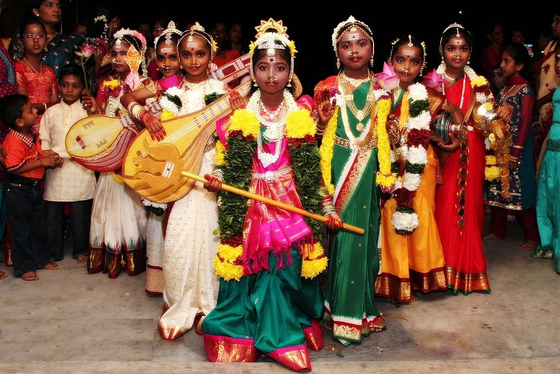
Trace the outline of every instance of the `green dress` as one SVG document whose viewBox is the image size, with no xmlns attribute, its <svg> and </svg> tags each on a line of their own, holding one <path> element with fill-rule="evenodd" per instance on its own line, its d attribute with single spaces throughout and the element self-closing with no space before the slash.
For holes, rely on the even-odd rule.
<svg viewBox="0 0 560 374">
<path fill-rule="evenodd" d="M 337 125 L 332 157 L 331 178 L 335 187 L 334 204 L 343 222 L 364 228 L 365 232 L 362 236 L 342 230 L 331 236 L 329 251 L 328 283 L 325 299 L 325 320 L 332 320 L 333 336 L 344 344 L 360 343 L 363 337 L 376 330 L 386 328 L 381 313 L 374 304 L 376 278 L 380 267 L 378 245 L 380 226 L 380 203 L 381 191 L 376 185 L 376 174 L 378 170 L 378 159 L 377 138 L 375 126 L 371 124 L 371 113 L 375 113 L 375 102 L 374 107 L 368 116 L 359 121 L 351 110 L 346 110 L 346 117 L 342 110 L 338 110 Z M 367 81 L 351 92 L 355 108 L 364 108 L 373 87 L 374 81 Z M 358 138 L 363 137 L 368 132 L 373 135 L 368 143 L 364 137 L 363 145 L 354 150 L 350 149 L 351 137 Z M 339 80 L 331 77 L 318 85 L 336 85 Z M 351 136 L 347 136 L 347 129 L 352 132 Z M 322 147 L 328 144 L 324 138 Z M 363 128 L 360 124 L 367 125 Z"/>
</svg>

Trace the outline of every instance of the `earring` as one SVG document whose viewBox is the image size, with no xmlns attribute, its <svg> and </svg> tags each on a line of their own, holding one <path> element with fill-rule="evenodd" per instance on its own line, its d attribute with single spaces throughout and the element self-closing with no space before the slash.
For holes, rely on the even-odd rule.
<svg viewBox="0 0 560 374">
<path fill-rule="evenodd" d="M 373 53 L 370 58 L 370 66 L 373 67 L 374 65 L 374 58 Z"/>
<path fill-rule="evenodd" d="M 336 64 L 337 70 L 340 70 L 340 66 L 341 64 L 339 59 L 337 58 Z"/>
<path fill-rule="evenodd" d="M 256 81 L 257 80 L 253 80 L 253 85 L 254 87 L 258 87 L 258 85 Z"/>
</svg>

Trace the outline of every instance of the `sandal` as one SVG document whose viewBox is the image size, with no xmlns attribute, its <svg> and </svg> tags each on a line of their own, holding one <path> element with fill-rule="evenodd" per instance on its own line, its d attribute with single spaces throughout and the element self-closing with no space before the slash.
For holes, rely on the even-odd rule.
<svg viewBox="0 0 560 374">
<path fill-rule="evenodd" d="M 530 257 L 540 259 L 553 259 L 555 253 L 551 250 L 543 250 L 541 246 L 542 245 L 537 245 L 533 251 L 531 252 Z"/>
</svg>

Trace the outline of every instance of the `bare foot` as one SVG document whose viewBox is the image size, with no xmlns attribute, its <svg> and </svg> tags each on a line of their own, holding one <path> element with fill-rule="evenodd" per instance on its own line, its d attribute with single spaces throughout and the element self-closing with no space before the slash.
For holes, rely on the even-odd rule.
<svg viewBox="0 0 560 374">
<path fill-rule="evenodd" d="M 85 263 L 87 261 L 88 257 L 89 256 L 80 256 L 78 257 L 77 258 L 77 263 Z"/>
<path fill-rule="evenodd" d="M 55 262 L 51 262 L 47 264 L 43 267 L 43 269 L 52 270 L 58 270 L 58 264 L 54 263 Z"/>
<path fill-rule="evenodd" d="M 484 235 L 482 239 L 485 240 L 491 240 L 498 239 L 498 238 L 494 233 L 490 232 L 485 235 Z"/>
<path fill-rule="evenodd" d="M 520 246 L 519 247 L 520 250 L 527 251 L 533 251 L 538 244 L 538 243 L 532 240 L 529 240 Z"/>
<path fill-rule="evenodd" d="M 38 275 L 34 272 L 27 272 L 23 274 L 21 278 L 25 281 L 35 281 L 39 280 L 39 279 Z"/>
<path fill-rule="evenodd" d="M 9 277 L 10 276 L 6 273 L 0 270 L 0 279 L 4 279 Z"/>
</svg>

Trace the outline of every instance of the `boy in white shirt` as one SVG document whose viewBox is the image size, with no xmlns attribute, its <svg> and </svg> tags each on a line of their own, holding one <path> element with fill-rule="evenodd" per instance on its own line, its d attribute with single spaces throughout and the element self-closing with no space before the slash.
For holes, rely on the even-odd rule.
<svg viewBox="0 0 560 374">
<path fill-rule="evenodd" d="M 72 255 L 79 263 L 86 263 L 89 249 L 89 234 L 92 204 L 96 185 L 96 179 L 95 172 L 84 167 L 72 159 L 66 148 L 66 135 L 71 126 L 76 122 L 92 113 L 97 113 L 97 104 L 91 93 L 86 90 L 84 72 L 79 64 L 68 64 L 61 69 L 59 79 L 59 88 L 61 99 L 59 103 L 48 108 L 41 119 L 40 136 L 44 150 L 51 149 L 59 154 L 64 160 L 62 167 L 48 170 L 45 176 L 44 187 L 44 195 L 46 214 L 48 225 L 48 242 L 52 259 L 57 262 L 64 258 L 64 226 L 63 213 L 65 205 L 68 204 L 73 246 Z"/>
</svg>

